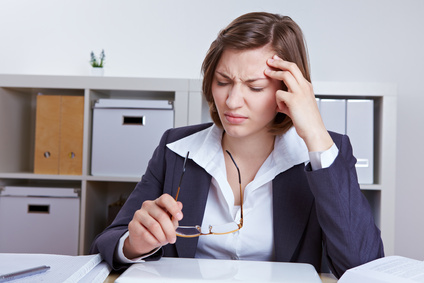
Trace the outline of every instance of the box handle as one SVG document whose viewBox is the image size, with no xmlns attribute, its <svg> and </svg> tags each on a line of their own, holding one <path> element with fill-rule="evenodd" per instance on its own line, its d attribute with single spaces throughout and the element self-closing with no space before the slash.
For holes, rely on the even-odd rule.
<svg viewBox="0 0 424 283">
<path fill-rule="evenodd" d="M 145 124 L 145 116 L 123 116 L 123 125 L 135 125 L 144 126 Z"/>
<path fill-rule="evenodd" d="M 49 214 L 50 212 L 50 205 L 40 205 L 28 204 L 28 213 L 38 213 Z"/>
</svg>

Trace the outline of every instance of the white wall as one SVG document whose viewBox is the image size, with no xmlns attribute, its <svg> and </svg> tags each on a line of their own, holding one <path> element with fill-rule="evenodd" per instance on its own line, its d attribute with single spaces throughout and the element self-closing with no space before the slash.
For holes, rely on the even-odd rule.
<svg viewBox="0 0 424 283">
<path fill-rule="evenodd" d="M 424 55 L 424 2 L 420 0 L 348 0 L 342 1 L 332 0 L 278 1 L 260 0 L 216 0 L 212 1 L 178 0 L 122 0 L 118 1 L 102 0 L 0 0 L 0 73 L 21 74 L 89 75 L 89 54 L 92 49 L 98 54 L 103 47 L 106 53 L 106 75 L 116 76 L 188 78 L 200 78 L 200 65 L 207 49 L 219 30 L 240 14 L 251 11 L 269 11 L 289 15 L 304 29 L 310 53 L 313 81 L 389 82 L 398 84 L 397 141 L 396 244 L 395 253 L 424 260 L 424 199 L 423 176 L 424 104 L 423 69 Z"/>
</svg>

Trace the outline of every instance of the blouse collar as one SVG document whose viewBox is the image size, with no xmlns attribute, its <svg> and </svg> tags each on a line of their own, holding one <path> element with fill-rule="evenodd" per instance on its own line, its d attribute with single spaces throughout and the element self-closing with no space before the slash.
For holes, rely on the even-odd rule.
<svg viewBox="0 0 424 283">
<path fill-rule="evenodd" d="M 223 155 L 221 143 L 223 133 L 222 129 L 213 124 L 212 126 L 176 141 L 171 143 L 167 144 L 168 148 L 184 158 L 189 150 L 189 158 L 210 173 L 210 169 L 218 167 Z M 309 157 L 308 150 L 303 140 L 298 136 L 294 127 L 291 127 L 287 132 L 282 135 L 276 136 L 274 145 L 274 149 L 264 164 L 273 176 L 285 171 L 298 164 L 309 162 Z"/>
</svg>

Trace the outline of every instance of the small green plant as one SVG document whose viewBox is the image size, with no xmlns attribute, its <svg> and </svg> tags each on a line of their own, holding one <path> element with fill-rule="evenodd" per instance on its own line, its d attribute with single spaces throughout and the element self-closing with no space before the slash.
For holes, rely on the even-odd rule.
<svg viewBox="0 0 424 283">
<path fill-rule="evenodd" d="M 105 55 L 104 50 L 102 50 L 98 59 L 96 57 L 93 51 L 91 52 L 90 57 L 91 55 L 90 63 L 92 67 L 99 68 L 103 68 L 105 59 Z"/>
</svg>

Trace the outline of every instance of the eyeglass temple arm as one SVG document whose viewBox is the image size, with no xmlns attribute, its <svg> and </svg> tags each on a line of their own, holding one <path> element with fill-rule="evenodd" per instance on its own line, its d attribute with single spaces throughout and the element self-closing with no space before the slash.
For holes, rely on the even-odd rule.
<svg viewBox="0 0 424 283">
<path fill-rule="evenodd" d="M 239 168 L 236 163 L 230 152 L 227 149 L 226 151 L 230 157 L 236 168 L 237 169 L 239 182 L 240 192 L 241 201 L 240 202 L 241 212 L 240 225 L 240 229 L 243 225 L 243 195 L 241 183 L 241 176 Z"/>
<path fill-rule="evenodd" d="M 182 173 L 180 178 L 178 187 L 177 192 L 175 197 L 175 201 L 179 200 L 178 199 L 180 189 L 184 173 L 185 173 L 186 165 L 187 160 L 189 155 L 189 151 L 188 151 L 184 160 Z"/>
<path fill-rule="evenodd" d="M 241 210 L 240 225 L 240 229 L 243 225 L 243 196 L 244 198 L 241 185 L 241 181 L 240 183 L 240 192 L 241 200 L 240 204 Z"/>
</svg>

